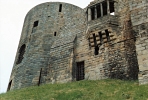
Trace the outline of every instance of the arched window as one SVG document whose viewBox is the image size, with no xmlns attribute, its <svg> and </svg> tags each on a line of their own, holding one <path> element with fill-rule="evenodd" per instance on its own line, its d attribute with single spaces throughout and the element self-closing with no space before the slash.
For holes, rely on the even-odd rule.
<svg viewBox="0 0 148 100">
<path fill-rule="evenodd" d="M 16 64 L 20 64 L 22 61 L 24 57 L 23 56 L 25 52 L 26 45 L 24 44 L 23 44 L 20 49 L 19 52 L 19 54 L 18 59 Z"/>
<path fill-rule="evenodd" d="M 9 91 L 11 89 L 12 81 L 13 80 L 11 80 L 8 85 L 7 91 Z"/>
</svg>

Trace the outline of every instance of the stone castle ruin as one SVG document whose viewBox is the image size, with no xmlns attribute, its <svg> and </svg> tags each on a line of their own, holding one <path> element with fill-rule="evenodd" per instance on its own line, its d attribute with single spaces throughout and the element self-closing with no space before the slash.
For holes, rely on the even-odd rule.
<svg viewBox="0 0 148 100">
<path fill-rule="evenodd" d="M 12 90 L 30 86 L 51 83 L 62 83 L 74 81 L 85 80 L 98 80 L 110 78 L 129 80 L 139 80 L 139 84 L 148 84 L 148 0 L 93 0 L 87 7 L 83 9 L 78 7 L 71 4 L 64 3 L 60 2 L 49 2 L 38 5 L 30 10 L 26 16 L 15 60 L 10 79 L 8 86 L 8 90 Z"/>
</svg>

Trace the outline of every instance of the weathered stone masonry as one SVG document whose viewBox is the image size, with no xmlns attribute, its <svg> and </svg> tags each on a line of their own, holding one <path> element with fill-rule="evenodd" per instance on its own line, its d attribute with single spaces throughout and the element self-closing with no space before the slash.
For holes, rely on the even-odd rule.
<svg viewBox="0 0 148 100">
<path fill-rule="evenodd" d="M 147 36 L 148 28 L 148 2 L 145 0 L 93 0 L 84 10 L 78 7 L 70 4 L 59 2 L 51 2 L 45 3 L 38 5 L 30 10 L 26 16 L 15 60 L 10 79 L 8 86 L 8 90 L 18 89 L 29 86 L 50 83 L 62 83 L 74 81 L 84 80 L 98 80 L 102 79 L 111 78 L 131 80 L 135 80 L 139 78 L 139 83 L 144 84 L 148 83 L 148 65 L 147 61 L 148 53 L 148 34 Z"/>
<path fill-rule="evenodd" d="M 147 61 L 148 57 L 148 47 L 147 49 L 148 43 L 148 33 L 147 35 L 148 31 L 148 1 L 146 0 L 140 0 L 136 1 L 130 1 L 130 6 L 131 16 L 133 31 L 134 35 L 135 33 L 136 41 L 136 49 L 138 62 L 139 68 L 139 82 L 140 84 L 144 84 L 148 83 L 148 59 Z"/>
</svg>

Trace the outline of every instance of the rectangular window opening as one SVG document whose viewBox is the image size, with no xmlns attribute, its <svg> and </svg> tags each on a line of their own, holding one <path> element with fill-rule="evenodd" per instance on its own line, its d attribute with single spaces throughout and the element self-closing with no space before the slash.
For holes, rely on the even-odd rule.
<svg viewBox="0 0 148 100">
<path fill-rule="evenodd" d="M 95 46 L 95 53 L 93 54 L 98 55 L 99 53 L 99 47 L 97 46 Z"/>
<path fill-rule="evenodd" d="M 107 2 L 106 1 L 102 3 L 103 9 L 103 16 L 106 15 L 107 15 Z"/>
<path fill-rule="evenodd" d="M 97 10 L 97 18 L 101 17 L 101 11 L 100 4 L 96 6 Z"/>
<path fill-rule="evenodd" d="M 109 33 L 108 30 L 105 30 L 107 41 L 110 41 Z"/>
<path fill-rule="evenodd" d="M 94 20 L 95 18 L 95 7 L 92 7 L 91 10 L 91 19 Z"/>
<path fill-rule="evenodd" d="M 102 34 L 103 33 L 99 32 L 100 41 L 101 45 L 103 41 L 102 37 Z"/>
<path fill-rule="evenodd" d="M 97 43 L 95 34 L 93 34 L 94 45 L 97 46 Z"/>
<path fill-rule="evenodd" d="M 20 64 L 22 61 L 24 57 L 25 50 L 26 46 L 27 45 L 23 44 L 20 49 L 19 52 L 18 59 L 16 63 L 16 64 Z"/>
<path fill-rule="evenodd" d="M 97 55 L 98 55 L 98 51 L 99 49 L 97 43 L 95 34 L 93 34 L 93 37 L 95 49 L 94 54 Z"/>
<path fill-rule="evenodd" d="M 114 2 L 110 2 L 110 15 L 115 15 Z"/>
<path fill-rule="evenodd" d="M 35 21 L 33 27 L 37 27 L 38 26 L 38 22 L 40 21 Z"/>
<path fill-rule="evenodd" d="M 59 7 L 59 12 L 62 12 L 62 4 L 60 4 Z"/>
<path fill-rule="evenodd" d="M 80 62 L 77 62 L 77 69 L 76 73 L 77 71 L 76 79 L 77 81 L 84 80 L 85 75 L 84 68 L 84 61 Z"/>
</svg>

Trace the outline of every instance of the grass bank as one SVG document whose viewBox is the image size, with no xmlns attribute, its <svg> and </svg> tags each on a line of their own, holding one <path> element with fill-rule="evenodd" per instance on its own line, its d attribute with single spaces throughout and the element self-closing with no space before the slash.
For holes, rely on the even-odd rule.
<svg viewBox="0 0 148 100">
<path fill-rule="evenodd" d="M 18 90 L 11 91 L 6 93 L 0 94 L 0 100 L 148 100 L 148 85 L 143 85 L 139 86 L 137 81 L 128 81 L 116 80 L 108 79 L 106 80 L 88 81 L 81 81 L 69 83 L 61 84 L 50 84 L 42 85 L 38 87 L 37 86 L 33 87 L 30 87 Z"/>
</svg>

